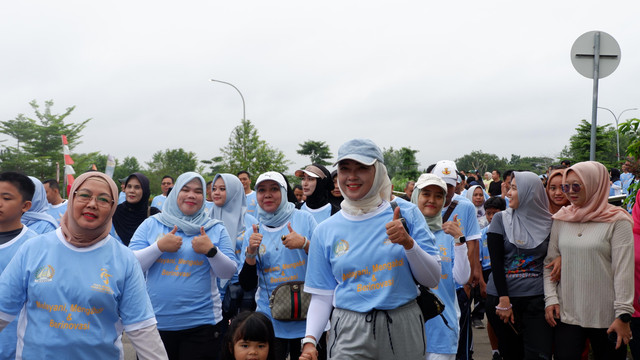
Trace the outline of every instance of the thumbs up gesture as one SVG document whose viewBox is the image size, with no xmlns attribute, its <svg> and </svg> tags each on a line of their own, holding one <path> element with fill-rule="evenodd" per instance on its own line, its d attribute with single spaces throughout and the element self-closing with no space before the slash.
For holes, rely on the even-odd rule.
<svg viewBox="0 0 640 360">
<path fill-rule="evenodd" d="M 182 237 L 175 235 L 178 229 L 174 224 L 174 227 L 169 233 L 165 234 L 162 238 L 158 240 L 158 248 L 163 252 L 177 252 L 182 245 Z"/>
<path fill-rule="evenodd" d="M 200 234 L 194 237 L 191 242 L 193 250 L 197 253 L 202 254 L 207 254 L 209 250 L 211 250 L 213 246 L 212 242 L 206 233 L 203 227 L 200 228 Z"/>
<path fill-rule="evenodd" d="M 259 225 L 257 224 L 253 224 L 253 232 L 250 237 L 249 240 L 249 245 L 247 249 L 247 253 L 252 254 L 256 254 L 257 251 L 261 243 L 263 236 L 263 235 L 259 233 Z"/>
<path fill-rule="evenodd" d="M 392 243 L 401 244 L 407 251 L 413 247 L 413 240 L 407 232 L 404 227 L 400 213 L 400 208 L 396 207 L 394 210 L 393 220 L 386 224 L 386 232 L 389 239 Z"/>
<path fill-rule="evenodd" d="M 290 222 L 286 225 L 290 234 L 282 235 L 281 239 L 284 245 L 289 249 L 301 249 L 305 244 L 305 238 L 301 235 L 294 231 L 292 227 Z"/>
</svg>

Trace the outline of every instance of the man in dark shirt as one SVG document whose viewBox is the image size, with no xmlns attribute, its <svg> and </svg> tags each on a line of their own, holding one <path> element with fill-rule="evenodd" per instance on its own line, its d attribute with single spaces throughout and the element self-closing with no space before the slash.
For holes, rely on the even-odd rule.
<svg viewBox="0 0 640 360">
<path fill-rule="evenodd" d="M 501 186 L 502 182 L 500 179 L 501 175 L 500 171 L 496 170 L 492 170 L 492 181 L 489 186 L 489 192 L 490 196 L 500 196 L 501 194 Z"/>
</svg>

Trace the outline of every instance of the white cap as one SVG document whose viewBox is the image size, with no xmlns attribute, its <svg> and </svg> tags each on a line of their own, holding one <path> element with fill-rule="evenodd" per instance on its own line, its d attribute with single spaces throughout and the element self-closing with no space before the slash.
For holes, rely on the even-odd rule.
<svg viewBox="0 0 640 360">
<path fill-rule="evenodd" d="M 450 160 L 442 160 L 438 161 L 432 171 L 432 174 L 434 174 L 440 178 L 446 183 L 453 186 L 456 186 L 458 177 L 457 172 L 457 168 L 454 162 Z"/>
<path fill-rule="evenodd" d="M 284 178 L 280 173 L 272 171 L 268 172 L 266 172 L 260 175 L 256 181 L 255 185 L 255 189 L 262 182 L 267 180 L 271 180 L 276 182 L 282 187 L 286 189 L 287 187 L 286 182 Z"/>
<path fill-rule="evenodd" d="M 415 187 L 420 190 L 428 186 L 433 185 L 439 186 L 443 190 L 446 195 L 447 191 L 447 185 L 441 178 L 434 174 L 422 174 L 416 182 Z"/>
</svg>

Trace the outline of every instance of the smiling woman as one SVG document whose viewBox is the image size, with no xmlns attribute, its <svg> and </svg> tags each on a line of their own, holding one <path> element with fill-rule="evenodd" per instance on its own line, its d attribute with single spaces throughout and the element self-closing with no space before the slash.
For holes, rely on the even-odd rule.
<svg viewBox="0 0 640 360">
<path fill-rule="evenodd" d="M 147 285 L 152 303 L 158 320 L 158 328 L 170 359 L 191 358 L 214 359 L 220 351 L 220 342 L 224 324 L 222 320 L 221 301 L 216 283 L 218 278 L 225 279 L 232 278 L 237 266 L 228 233 L 221 221 L 212 219 L 205 213 L 204 196 L 205 181 L 198 173 L 186 172 L 178 177 L 173 191 L 170 192 L 163 206 L 163 212 L 149 218 L 140 225 L 131 239 L 130 247 L 134 252 L 147 276 Z"/>
<path fill-rule="evenodd" d="M 20 358 L 74 358 L 111 359 L 123 357 L 121 339 L 122 327 L 126 331 L 141 359 L 166 359 L 166 354 L 158 334 L 154 312 L 145 287 L 143 275 L 133 254 L 110 235 L 111 219 L 115 211 L 114 199 L 117 195 L 116 185 L 110 177 L 98 172 L 89 172 L 78 177 L 71 188 L 68 211 L 64 215 L 59 229 L 40 236 L 36 242 L 25 242 L 0 277 L 0 330 L 21 311 L 28 325 L 18 329 L 18 340 L 24 345 L 16 350 Z M 75 311 L 73 305 L 80 307 L 86 310 Z M 52 286 L 41 286 L 48 282 Z M 61 287 L 67 291 L 58 291 Z"/>
</svg>

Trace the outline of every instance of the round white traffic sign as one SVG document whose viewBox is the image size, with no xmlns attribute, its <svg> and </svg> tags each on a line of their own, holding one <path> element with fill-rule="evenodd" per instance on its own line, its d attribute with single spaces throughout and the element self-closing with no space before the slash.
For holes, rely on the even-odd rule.
<svg viewBox="0 0 640 360">
<path fill-rule="evenodd" d="M 621 56 L 620 48 L 616 40 L 610 35 L 601 31 L 590 31 L 577 38 L 571 49 L 571 60 L 574 67 L 580 74 L 588 78 L 594 79 L 594 64 L 596 52 L 599 52 L 598 78 L 603 78 L 609 75 L 615 71 L 619 64 Z M 596 38 L 599 33 L 599 49 L 595 49 L 598 42 Z"/>
</svg>

